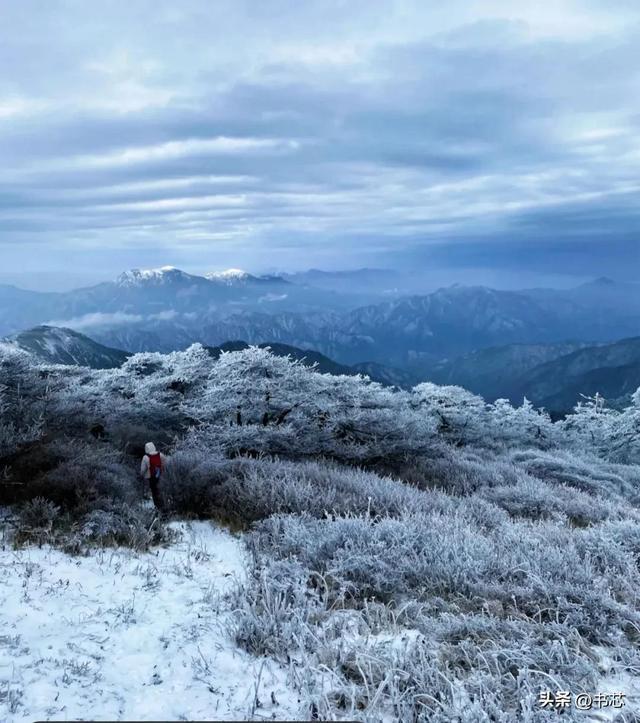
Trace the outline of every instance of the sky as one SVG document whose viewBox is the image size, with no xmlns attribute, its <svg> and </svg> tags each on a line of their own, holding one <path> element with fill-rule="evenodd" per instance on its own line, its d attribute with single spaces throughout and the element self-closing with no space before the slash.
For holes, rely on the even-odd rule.
<svg viewBox="0 0 640 723">
<path fill-rule="evenodd" d="M 551 3 L 510 0 L 210 0 L 117 0 L 88 3 L 83 0 L 0 0 L 0 281 L 51 288 L 114 277 L 125 268 L 174 265 L 195 273 L 232 266 L 257 271 L 378 267 L 421 270 L 444 281 L 491 280 L 494 285 L 551 280 L 562 286 L 598 275 L 635 280 L 640 266 L 640 143 L 640 4 L 633 0 L 555 0 Z"/>
</svg>

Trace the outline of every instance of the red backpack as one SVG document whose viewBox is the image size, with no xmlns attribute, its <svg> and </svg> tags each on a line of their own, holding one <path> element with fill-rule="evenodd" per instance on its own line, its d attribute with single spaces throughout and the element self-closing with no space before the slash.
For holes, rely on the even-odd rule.
<svg viewBox="0 0 640 723">
<path fill-rule="evenodd" d="M 148 455 L 149 459 L 150 477 L 153 480 L 159 480 L 161 475 L 162 469 L 162 462 L 161 455 L 158 453 L 152 455 Z"/>
</svg>

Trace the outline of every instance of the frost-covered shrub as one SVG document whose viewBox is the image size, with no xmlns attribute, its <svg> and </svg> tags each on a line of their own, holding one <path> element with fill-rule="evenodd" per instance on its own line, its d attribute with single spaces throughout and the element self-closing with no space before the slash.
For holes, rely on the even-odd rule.
<svg viewBox="0 0 640 723">
<path fill-rule="evenodd" d="M 499 399 L 488 406 L 490 423 L 490 434 L 504 446 L 524 446 L 536 447 L 544 449 L 555 447 L 559 438 L 557 427 L 553 423 L 546 411 L 535 408 L 525 397 L 521 406 L 515 408 L 508 400 Z"/>
<path fill-rule="evenodd" d="M 311 631 L 311 625 L 319 621 L 325 608 L 317 594 L 309 589 L 307 572 L 303 567 L 292 561 L 273 562 L 266 567 L 258 566 L 248 584 L 242 584 L 234 591 L 235 611 L 231 626 L 231 632 L 238 645 L 257 656 L 267 654 L 286 661 L 298 650 L 308 648 L 311 641 L 305 638 Z"/>
<path fill-rule="evenodd" d="M 515 484 L 489 487 L 481 491 L 482 497 L 505 510 L 512 516 L 535 520 L 546 519 L 562 520 L 567 517 L 573 524 L 582 526 L 599 522 L 609 517 L 615 517 L 617 513 L 615 505 L 608 501 L 563 485 L 550 485 L 523 473 L 521 477 Z"/>
<path fill-rule="evenodd" d="M 577 530 L 552 523 L 524 526 L 520 523 L 508 523 L 492 530 L 481 529 L 462 517 L 434 514 L 376 521 L 365 518 L 340 518 L 333 520 L 315 520 L 298 516 L 275 516 L 257 525 L 256 544 L 271 551 L 279 559 L 294 558 L 314 571 L 334 581 L 337 590 L 349 589 L 353 598 L 359 600 L 372 597 L 384 602 L 397 601 L 407 594 L 421 601 L 437 596 L 471 612 L 492 600 L 503 605 L 506 614 L 538 621 L 555 620 L 574 628 L 595 641 L 611 641 L 621 626 L 640 624 L 640 617 L 635 609 L 635 591 L 640 585 L 640 576 L 632 553 L 615 548 L 612 541 L 603 538 L 600 544 L 625 561 L 609 568 L 596 566 L 587 541 L 598 540 L 597 531 Z M 623 566 L 626 576 L 623 586 L 618 579 Z"/>
<path fill-rule="evenodd" d="M 472 526 L 484 531 L 494 531 L 509 521 L 509 516 L 506 510 L 500 506 L 485 499 L 477 495 L 473 495 L 459 500 L 456 508 L 457 514 L 460 518 L 468 521 Z"/>
<path fill-rule="evenodd" d="M 562 434 L 564 442 L 577 450 L 588 450 L 611 461 L 637 465 L 640 461 L 640 388 L 632 395 L 631 404 L 626 408 L 620 411 L 608 408 L 604 399 L 599 395 L 584 398 L 575 408 L 572 413 L 557 425 Z"/>
<path fill-rule="evenodd" d="M 552 453 L 533 450 L 515 450 L 509 453 L 509 458 L 516 466 L 539 479 L 553 485 L 565 485 L 588 493 L 601 495 L 606 498 L 630 497 L 637 492 L 637 470 L 603 462 L 592 454 L 584 453 L 580 454 L 569 451 L 556 451 Z"/>
<path fill-rule="evenodd" d="M 403 647 L 382 642 L 352 653 L 351 677 L 357 680 L 358 673 L 368 706 L 384 711 L 384 703 L 396 710 L 397 720 L 440 721 L 467 721 L 522 720 L 528 714 L 530 720 L 541 720 L 537 694 L 540 689 L 548 689 L 551 677 L 555 690 L 569 684 L 570 688 L 582 690 L 594 685 L 597 678 L 597 669 L 592 660 L 583 655 L 577 655 L 578 641 L 571 645 L 559 645 L 551 632 L 533 631 L 530 627 L 518 625 L 509 630 L 506 625 L 475 616 L 456 620 L 456 629 L 440 630 L 441 639 L 432 640 L 419 637 Z M 380 699 L 376 700 L 369 691 L 381 691 Z"/>
<path fill-rule="evenodd" d="M 54 528 L 58 527 L 61 520 L 60 509 L 53 502 L 42 497 L 38 497 L 28 501 L 19 508 L 12 541 L 17 545 L 32 543 L 41 545 L 45 542 L 52 542 L 55 532 Z"/>
<path fill-rule="evenodd" d="M 457 445 L 470 444 L 487 439 L 487 429 L 489 422 L 488 407 L 482 398 L 458 386 L 440 386 L 429 382 L 415 386 L 411 393 L 411 406 L 417 409 L 421 409 L 423 413 L 433 418 L 439 435 L 449 442 Z"/>
<path fill-rule="evenodd" d="M 538 691 L 550 689 L 593 690 L 599 675 L 596 658 L 578 632 L 557 622 L 538 622 L 521 617 L 510 619 L 485 610 L 476 614 L 434 613 L 429 604 L 403 604 L 394 611 L 365 601 L 359 610 L 344 608 L 347 598 L 333 601 L 326 596 L 326 578 L 316 577 L 316 586 L 297 561 L 267 562 L 258 555 L 256 572 L 237 593 L 233 631 L 239 644 L 256 654 L 270 654 L 299 668 L 300 685 L 309 702 L 324 718 L 341 717 L 371 721 L 379 719 L 433 721 L 519 720 L 523 710 L 539 721 Z"/>
<path fill-rule="evenodd" d="M 211 516 L 245 525 L 277 513 L 304 514 L 320 518 L 351 513 L 373 517 L 397 517 L 414 510 L 453 512 L 457 502 L 441 492 L 433 490 L 421 491 L 388 477 L 382 477 L 374 473 L 340 465 L 331 461 L 298 463 L 270 458 L 255 459 L 243 458 L 229 460 L 210 458 L 200 462 L 181 451 L 171 457 L 165 481 L 166 489 L 176 510 L 200 516 Z"/>
<path fill-rule="evenodd" d="M 148 353 L 132 355 L 120 368 L 105 370 L 93 370 L 73 368 L 63 374 L 59 369 L 55 372 L 56 395 L 53 404 L 58 418 L 67 419 L 65 423 L 79 430 L 100 423 L 104 428 L 106 437 L 122 451 L 126 451 L 132 442 L 142 447 L 148 438 L 169 442 L 173 435 L 186 431 L 192 421 L 183 410 L 186 400 L 200 398 L 203 386 L 214 360 L 201 345 L 196 344 L 185 351 L 168 354 Z M 136 443 L 138 436 L 143 441 Z"/>
<path fill-rule="evenodd" d="M 418 594 L 446 596 L 451 593 L 468 591 L 468 585 L 492 559 L 493 553 L 486 538 L 474 536 L 467 523 L 446 516 L 410 516 L 399 520 L 385 519 L 377 522 L 365 517 L 344 517 L 331 520 L 315 520 L 294 516 L 276 516 L 258 525 L 256 535 L 265 536 L 279 557 L 293 556 L 313 570 L 345 583 L 357 599 L 372 597 L 385 601 L 412 591 Z M 459 542 L 451 546 L 453 536 Z M 267 540 L 261 540 L 260 545 L 265 546 Z M 473 577 L 468 574 L 474 569 Z"/>
<path fill-rule="evenodd" d="M 50 500 L 38 497 L 23 504 L 19 511 L 13 542 L 18 545 L 36 542 L 40 545 L 44 542 L 61 547 L 71 553 L 78 554 L 89 545 L 112 546 L 123 546 L 141 550 L 171 541 L 174 537 L 173 531 L 164 524 L 153 508 L 102 498 L 95 500 L 90 510 L 81 516 L 76 512 L 75 516 L 65 513 Z"/>
<path fill-rule="evenodd" d="M 489 405 L 482 398 L 456 386 L 441 386 L 431 383 L 423 383 L 413 388 L 411 395 L 411 405 L 433 418 L 439 435 L 450 443 L 457 446 L 478 445 L 493 448 L 514 445 L 548 448 L 555 446 L 558 437 L 555 426 L 546 412 L 536 409 L 526 398 L 520 407 L 515 407 L 506 400 L 500 399 Z"/>
<path fill-rule="evenodd" d="M 53 444 L 51 454 L 56 463 L 52 468 L 39 475 L 34 475 L 23 488 L 22 494 L 32 496 L 39 494 L 44 494 L 66 510 L 80 514 L 95 505 L 96 501 L 103 498 L 125 500 L 130 503 L 140 497 L 140 482 L 136 480 L 135 470 L 129 465 L 124 464 L 118 452 L 99 442 L 93 444 L 67 441 L 62 440 Z"/>
<path fill-rule="evenodd" d="M 41 438 L 44 426 L 47 394 L 46 383 L 27 354 L 8 345 L 0 343 L 0 472 L 6 465 L 3 461 L 23 446 L 34 442 Z"/>
<path fill-rule="evenodd" d="M 632 396 L 632 403 L 617 416 L 616 424 L 612 425 L 607 442 L 607 457 L 613 460 L 636 465 L 640 464 L 640 388 Z"/>
<path fill-rule="evenodd" d="M 180 448 L 170 456 L 163 474 L 162 482 L 164 495 L 169 501 L 171 508 L 178 514 L 207 518 L 224 518 L 227 522 L 237 512 L 233 506 L 221 507 L 217 501 L 218 495 L 216 491 L 218 487 L 236 479 L 234 471 L 241 464 L 243 460 L 229 460 L 191 446 L 187 449 Z"/>
<path fill-rule="evenodd" d="M 155 509 L 137 506 L 133 507 L 125 503 L 106 504 L 103 509 L 95 509 L 88 513 L 80 523 L 79 533 L 81 539 L 84 544 L 90 543 L 102 546 L 124 546 L 139 550 L 170 541 L 173 537 L 170 529 L 165 526 L 159 518 Z"/>
<path fill-rule="evenodd" d="M 638 638 L 637 590 L 640 583 L 637 561 L 640 542 L 635 521 L 608 521 L 582 529 L 564 524 L 560 518 L 538 523 L 509 520 L 505 512 L 476 496 L 461 500 L 452 516 L 434 512 L 391 519 L 372 519 L 366 516 L 319 519 L 298 515 L 277 515 L 259 524 L 250 539 L 256 567 L 237 611 L 238 642 L 251 650 L 293 660 L 300 669 L 301 691 L 320 715 L 371 721 L 386 717 L 393 720 L 452 721 L 500 720 L 509 722 L 546 719 L 537 702 L 540 690 L 593 691 L 600 677 L 598 645 L 614 646 L 621 665 L 636 665 L 631 652 Z M 502 490 L 489 486 L 484 491 Z"/>
<path fill-rule="evenodd" d="M 618 423 L 619 412 L 607 408 L 601 396 L 597 395 L 592 398 L 585 398 L 578 402 L 572 413 L 567 416 L 560 425 L 569 441 L 575 448 L 592 450 L 598 455 L 606 455 L 612 428 Z"/>
<path fill-rule="evenodd" d="M 469 495 L 483 488 L 515 483 L 518 478 L 518 470 L 507 460 L 498 456 L 492 451 L 469 447 L 462 449 L 447 447 L 438 450 L 436 455 L 414 459 L 411 472 L 408 477 L 414 485 L 422 489 L 437 488 L 452 495 L 461 496 Z"/>
<path fill-rule="evenodd" d="M 36 497 L 23 505 L 20 511 L 19 518 L 19 522 L 21 526 L 37 530 L 51 530 L 60 513 L 60 508 L 51 501 L 41 497 Z"/>
</svg>

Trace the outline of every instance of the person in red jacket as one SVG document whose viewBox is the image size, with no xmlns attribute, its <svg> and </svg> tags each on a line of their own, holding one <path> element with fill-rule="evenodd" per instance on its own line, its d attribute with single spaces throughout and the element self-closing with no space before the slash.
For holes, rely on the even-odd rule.
<svg viewBox="0 0 640 723">
<path fill-rule="evenodd" d="M 166 462 L 166 457 L 157 451 L 154 443 L 150 442 L 145 444 L 145 454 L 142 459 L 140 471 L 141 476 L 149 482 L 153 500 L 155 506 L 159 511 L 163 511 L 164 507 L 163 499 L 160 489 L 160 482 Z"/>
</svg>

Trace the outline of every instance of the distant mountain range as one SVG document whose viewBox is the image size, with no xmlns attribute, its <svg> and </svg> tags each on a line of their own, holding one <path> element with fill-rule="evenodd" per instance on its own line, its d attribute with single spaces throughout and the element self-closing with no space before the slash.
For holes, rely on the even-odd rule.
<svg viewBox="0 0 640 723">
<path fill-rule="evenodd" d="M 281 277 L 294 284 L 312 288 L 322 289 L 348 295 L 358 294 L 364 304 L 383 298 L 395 297 L 424 290 L 424 286 L 413 284 L 408 274 L 389 269 L 362 268 L 353 270 L 329 271 L 314 269 L 302 272 L 292 273 L 283 273 Z"/>
<path fill-rule="evenodd" d="M 490 401 L 503 397 L 519 405 L 525 397 L 539 407 L 543 407 L 554 414 L 562 414 L 570 411 L 583 396 L 603 395 L 610 406 L 623 406 L 629 403 L 629 398 L 640 386 L 640 336 L 608 344 L 589 345 L 583 342 L 543 345 L 512 345 L 490 348 L 435 364 L 428 373 L 429 379 L 435 383 L 460 385 Z"/>
<path fill-rule="evenodd" d="M 571 339 L 605 342 L 640 333 L 640 286 L 600 280 L 568 291 L 544 290 L 500 291 L 483 287 L 450 286 L 424 295 L 402 296 L 358 307 L 359 296 L 310 285 L 322 272 L 311 272 L 299 283 L 301 277 L 256 276 L 235 269 L 199 277 L 168 266 L 158 269 L 128 271 L 112 282 L 64 293 L 29 292 L 6 286 L 0 287 L 0 334 L 13 333 L 42 323 L 76 329 L 107 346 L 133 351 L 153 350 L 169 351 L 197 341 L 214 346 L 231 339 L 243 339 L 251 343 L 275 342 L 315 350 L 348 365 L 365 361 L 407 369 L 421 376 L 434 362 L 493 346 L 512 344 L 555 344 Z M 343 273 L 353 281 L 383 272 L 363 270 Z"/>
<path fill-rule="evenodd" d="M 62 293 L 38 293 L 0 285 L 0 335 L 11 335 L 38 326 L 61 327 L 84 334 L 100 346 L 125 352 L 176 350 L 197 342 L 214 348 L 236 338 L 252 344 L 284 345 L 309 355 L 313 351 L 345 368 L 358 369 L 386 382 L 408 387 L 418 379 L 460 384 L 488 398 L 507 397 L 514 399 L 524 393 L 535 402 L 563 409 L 575 389 L 570 384 L 582 386 L 614 378 L 614 373 L 596 370 L 618 368 L 611 394 L 633 384 L 635 359 L 599 364 L 597 351 L 623 338 L 640 336 L 640 285 L 602 279 L 567 290 L 539 289 L 508 291 L 457 285 L 418 295 L 396 295 L 400 276 L 385 270 L 366 269 L 344 272 L 311 271 L 300 274 L 258 276 L 236 269 L 199 276 L 171 267 L 123 272 L 115 281 Z M 571 367 L 552 366 L 572 353 L 594 354 L 594 365 L 580 372 L 591 377 L 579 380 Z M 361 304 L 367 288 L 375 303 Z M 43 348 L 56 346 L 50 337 L 39 342 Z M 78 350 L 69 352 L 72 358 L 82 358 Z"/>
<path fill-rule="evenodd" d="M 167 321 L 180 328 L 190 329 L 189 340 L 194 336 L 193 329 L 198 327 L 203 319 L 215 319 L 245 311 L 276 313 L 286 311 L 309 312 L 315 310 L 353 308 L 361 299 L 325 290 L 297 286 L 278 276 L 256 276 L 234 269 L 202 276 L 192 275 L 172 267 L 156 269 L 126 271 L 114 281 L 66 292 L 43 292 L 27 291 L 6 285 L 0 285 L 0 336 L 12 333 L 43 323 L 82 330 L 131 326 L 166 333 Z M 162 348 L 168 348 L 165 340 Z"/>
<path fill-rule="evenodd" d="M 441 361 L 432 366 L 428 372 L 429 379 L 436 383 L 446 385 L 452 384 L 462 386 L 490 401 L 500 398 L 509 398 L 516 402 L 522 402 L 524 380 L 531 377 L 535 369 L 582 348 L 590 346 L 587 342 L 564 342 L 553 344 L 514 344 L 487 348 L 451 359 Z"/>
<path fill-rule="evenodd" d="M 634 337 L 609 344 L 583 348 L 533 368 L 520 383 L 514 393 L 519 397 L 525 396 L 535 403 L 553 412 L 563 412 L 572 408 L 582 395 L 592 396 L 598 393 L 604 397 L 610 405 L 619 406 L 628 404 L 630 396 L 640 387 L 640 337 Z"/>
</svg>

